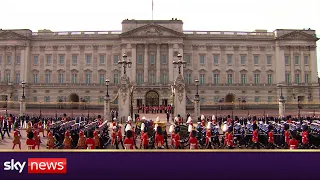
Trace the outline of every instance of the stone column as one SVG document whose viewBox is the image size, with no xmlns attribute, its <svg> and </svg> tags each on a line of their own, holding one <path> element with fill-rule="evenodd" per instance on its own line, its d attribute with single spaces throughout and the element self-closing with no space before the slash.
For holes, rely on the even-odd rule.
<svg viewBox="0 0 320 180">
<path fill-rule="evenodd" d="M 306 83 L 305 80 L 304 76 L 305 78 L 305 70 L 304 57 L 304 53 L 302 50 L 300 58 L 300 67 L 301 71 L 300 78 L 300 83 Z"/>
<path fill-rule="evenodd" d="M 20 116 L 24 116 L 25 115 L 26 107 L 26 102 L 25 98 L 21 98 L 20 101 Z"/>
<path fill-rule="evenodd" d="M 13 54 L 12 52 L 11 62 L 11 66 L 10 79 L 11 77 L 10 81 L 14 84 L 17 82 L 15 82 L 16 80 L 15 78 L 16 74 L 15 70 L 16 58 L 16 48 L 17 50 L 16 46 L 12 46 Z"/>
<path fill-rule="evenodd" d="M 279 101 L 279 115 L 280 117 L 284 117 L 285 115 L 285 100 L 280 98 Z"/>
<path fill-rule="evenodd" d="M 291 82 L 289 83 L 295 84 L 295 56 L 293 52 L 293 47 L 290 47 L 290 65 L 291 69 L 290 67 L 291 71 L 290 75 L 291 77 Z"/>
<path fill-rule="evenodd" d="M 178 75 L 175 81 L 174 86 L 174 116 L 176 116 L 179 114 L 182 116 L 180 117 L 184 117 L 186 113 L 186 93 L 184 81 L 182 75 Z"/>
<path fill-rule="evenodd" d="M 157 84 L 160 84 L 160 79 L 161 79 L 160 75 L 161 77 L 160 70 L 161 61 L 160 50 L 160 44 L 157 44 L 156 60 L 156 80 Z"/>
<path fill-rule="evenodd" d="M 169 83 L 172 84 L 174 80 L 173 63 L 172 65 L 173 61 L 173 44 L 169 44 L 168 56 L 169 70 Z"/>
<path fill-rule="evenodd" d="M 318 84 L 317 63 L 317 54 L 316 49 L 315 47 L 311 47 L 310 52 L 310 59 L 311 75 L 311 83 L 314 84 Z"/>
<path fill-rule="evenodd" d="M 124 121 L 130 114 L 130 90 L 131 86 L 130 84 L 129 77 L 126 75 L 125 75 L 120 78 L 119 87 L 118 91 L 119 91 L 118 101 L 119 117 L 120 118 L 124 117 L 125 118 Z"/>
<path fill-rule="evenodd" d="M 136 52 L 136 44 L 131 44 L 131 60 L 132 58 L 131 62 L 132 60 L 131 76 L 130 75 L 131 79 L 131 82 L 136 82 L 136 63 L 137 65 L 136 60 L 137 55 Z"/>
<path fill-rule="evenodd" d="M 104 120 L 106 121 L 111 120 L 110 117 L 110 96 L 105 96 L 104 101 L 105 99 L 104 104 Z"/>
<path fill-rule="evenodd" d="M 1 73 L 0 71 L 0 78 L 1 76 L 0 82 L 4 81 L 5 73 L 5 71 L 6 67 L 5 69 L 6 63 L 6 55 L 5 50 L 6 52 L 6 47 L 4 46 L 0 46 L 0 55 L 2 59 L 0 60 L 2 60 L 2 64 L 0 64 L 1 65 L 0 69 Z"/>
<path fill-rule="evenodd" d="M 196 116 L 192 119 L 197 120 L 200 115 L 200 100 L 199 96 L 195 96 L 194 102 L 195 100 L 194 106 L 195 110 L 194 108 L 194 113 L 195 115 L 193 116 Z"/>
<path fill-rule="evenodd" d="M 149 62 L 148 59 L 149 61 L 148 54 L 148 44 L 145 44 L 145 48 L 144 59 L 144 82 L 145 84 L 148 83 L 148 66 Z"/>
</svg>

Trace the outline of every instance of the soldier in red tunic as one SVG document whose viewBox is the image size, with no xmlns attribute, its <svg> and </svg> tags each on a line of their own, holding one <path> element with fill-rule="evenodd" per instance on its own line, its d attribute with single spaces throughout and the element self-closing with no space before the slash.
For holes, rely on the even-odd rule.
<svg viewBox="0 0 320 180">
<path fill-rule="evenodd" d="M 20 150 L 21 150 L 21 145 L 20 136 L 20 132 L 16 129 L 14 133 L 13 145 L 12 149 L 14 149 L 16 145 L 18 145 Z"/>
<path fill-rule="evenodd" d="M 29 132 L 32 132 L 32 126 L 31 122 L 28 122 L 26 130 L 27 135 Z"/>
<path fill-rule="evenodd" d="M 181 149 L 180 138 L 179 132 L 179 128 L 175 128 L 175 132 L 174 141 L 175 144 L 174 145 L 175 149 Z"/>
<path fill-rule="evenodd" d="M 117 132 L 117 139 L 116 148 L 119 149 L 118 145 L 121 144 L 124 150 L 125 148 L 123 142 L 122 130 L 120 129 L 122 129 L 120 125 Z"/>
<path fill-rule="evenodd" d="M 260 149 L 258 138 L 258 129 L 257 124 L 253 124 L 253 128 L 252 141 L 253 143 L 252 148 L 253 150 L 256 146 L 257 149 Z"/>
<path fill-rule="evenodd" d="M 233 139 L 234 141 L 233 136 L 233 131 L 232 127 L 229 127 L 228 130 L 228 134 L 226 139 L 227 143 L 226 142 L 228 149 L 233 149 L 234 148 L 234 144 Z"/>
<path fill-rule="evenodd" d="M 209 122 L 206 129 L 206 146 L 207 150 L 210 146 L 211 147 L 212 143 L 211 145 L 211 136 L 212 138 L 211 130 L 212 126 L 211 128 L 211 122 Z"/>
<path fill-rule="evenodd" d="M 49 119 L 46 124 L 46 128 L 45 128 L 47 133 L 47 137 L 50 131 L 51 121 Z"/>
<path fill-rule="evenodd" d="M 91 131 L 89 131 L 88 136 L 87 140 L 86 138 L 86 143 L 87 149 L 95 149 L 95 143 L 93 137 L 93 132 Z"/>
<path fill-rule="evenodd" d="M 291 134 L 292 138 L 289 142 L 289 149 L 297 149 L 298 147 L 298 142 L 296 136 L 297 136 L 295 132 L 294 132 Z"/>
<path fill-rule="evenodd" d="M 84 132 L 81 130 L 80 129 L 78 143 L 77 145 L 78 149 L 85 149 L 86 147 L 86 143 L 85 145 L 86 139 L 84 135 Z"/>
<path fill-rule="evenodd" d="M 302 148 L 307 149 L 309 148 L 308 143 L 309 145 L 308 132 L 308 127 L 307 126 L 303 126 L 302 139 Z"/>
<path fill-rule="evenodd" d="M 112 136 L 111 134 L 112 142 L 112 146 L 115 146 L 115 141 L 117 137 L 117 132 L 118 130 L 116 126 L 113 126 L 112 129 Z"/>
<path fill-rule="evenodd" d="M 142 133 L 141 140 L 142 138 L 142 143 L 141 144 L 143 145 L 143 149 L 148 149 L 149 140 L 148 133 L 148 129 L 149 128 L 145 127 Z"/>
<path fill-rule="evenodd" d="M 54 149 L 54 139 L 53 134 L 49 131 L 48 135 L 47 133 L 48 138 L 47 143 L 47 149 Z"/>
<path fill-rule="evenodd" d="M 35 149 L 35 145 L 34 134 L 31 130 L 31 132 L 29 132 L 27 136 L 29 138 L 26 140 L 26 144 L 28 148 L 29 149 Z"/>
<path fill-rule="evenodd" d="M 268 127 L 269 132 L 268 133 L 268 149 L 274 149 L 274 140 L 273 127 L 274 126 L 270 125 Z"/>
<path fill-rule="evenodd" d="M 93 133 L 94 137 L 95 147 L 95 149 L 100 149 L 100 138 L 98 132 L 98 130 L 95 130 Z"/>
<path fill-rule="evenodd" d="M 287 150 L 289 146 L 290 136 L 289 125 L 287 124 L 285 124 L 284 129 L 285 130 L 284 133 L 285 144 L 284 145 Z"/>
<path fill-rule="evenodd" d="M 163 129 L 159 126 L 158 125 L 155 137 L 155 147 L 158 149 L 163 149 L 164 147 L 164 136 L 162 130 Z"/>
<path fill-rule="evenodd" d="M 42 123 L 41 120 L 38 124 L 39 136 L 40 136 L 41 131 L 43 135 L 43 137 L 45 137 L 44 132 L 44 128 Z"/>
<path fill-rule="evenodd" d="M 197 133 L 194 129 L 191 133 L 190 140 L 189 138 L 190 149 L 197 149 L 198 147 L 198 140 L 196 138 Z"/>
<path fill-rule="evenodd" d="M 40 137 L 38 128 L 37 124 L 34 124 L 34 129 L 33 133 L 34 133 L 35 146 L 39 147 L 37 148 L 40 149 Z"/>
<path fill-rule="evenodd" d="M 134 143 L 132 139 L 132 132 L 133 131 L 129 130 L 126 132 L 126 137 L 123 143 L 124 143 L 125 149 L 134 149 Z"/>
<path fill-rule="evenodd" d="M 63 140 L 64 149 L 71 149 L 71 139 L 69 130 L 68 129 L 65 133 L 64 142 Z"/>
</svg>

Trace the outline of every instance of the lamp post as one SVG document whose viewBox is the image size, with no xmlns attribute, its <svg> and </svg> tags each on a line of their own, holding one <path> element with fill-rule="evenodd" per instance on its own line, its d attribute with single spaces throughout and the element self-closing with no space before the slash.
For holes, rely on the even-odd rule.
<svg viewBox="0 0 320 180">
<path fill-rule="evenodd" d="M 5 98 L 6 106 L 6 111 L 5 109 L 6 115 L 7 118 L 8 116 L 8 96 L 6 94 Z"/>
<path fill-rule="evenodd" d="M 179 52 L 177 56 L 178 60 L 179 61 L 173 61 L 174 68 L 178 67 L 179 76 L 181 73 L 181 67 L 183 66 L 184 69 L 186 66 L 186 61 L 184 61 L 182 60 L 182 56 Z"/>
<path fill-rule="evenodd" d="M 123 67 L 124 71 L 124 75 L 126 75 L 126 68 L 131 68 L 131 66 L 132 62 L 128 60 L 127 61 L 127 56 L 125 52 L 122 57 L 123 57 L 122 61 L 118 61 L 118 63 L 119 67 Z"/>
<path fill-rule="evenodd" d="M 25 99 L 25 82 L 23 80 L 21 83 L 23 91 L 22 98 L 23 99 Z"/>
<path fill-rule="evenodd" d="M 200 109 L 200 105 L 199 103 L 200 99 L 198 91 L 199 81 L 198 79 L 195 79 L 196 89 L 195 100 L 194 98 L 195 102 L 195 114 L 197 119 L 200 115 L 200 111 L 199 113 Z"/>
<path fill-rule="evenodd" d="M 110 80 L 108 78 L 105 80 L 106 90 L 105 102 L 104 109 L 104 116 L 105 120 L 108 120 L 110 115 L 110 100 L 109 91 L 108 89 Z"/>
</svg>

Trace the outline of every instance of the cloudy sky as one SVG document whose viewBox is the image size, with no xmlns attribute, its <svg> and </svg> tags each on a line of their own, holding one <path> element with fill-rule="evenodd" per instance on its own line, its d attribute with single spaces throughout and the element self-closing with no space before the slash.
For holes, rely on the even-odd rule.
<svg viewBox="0 0 320 180">
<path fill-rule="evenodd" d="M 223 0 L 219 1 L 213 0 L 154 0 L 154 8 L 153 15 L 154 19 L 161 20 L 176 18 L 183 20 L 185 30 L 237 31 L 252 31 L 256 29 L 265 29 L 269 31 L 288 28 L 293 29 L 298 29 L 309 28 L 317 30 L 318 37 L 320 37 L 320 0 L 305 0 L 301 1 L 295 0 Z M 0 18 L 1 16 L 0 28 L 5 29 L 30 29 L 34 31 L 41 29 L 49 29 L 53 31 L 88 31 L 121 30 L 121 21 L 126 18 L 133 19 L 152 19 L 152 0 L 54 0 L 50 1 L 42 0 L 3 0 L 1 4 Z M 318 69 L 320 69 L 320 48 L 318 48 Z M 319 47 L 320 41 L 317 42 Z"/>
</svg>

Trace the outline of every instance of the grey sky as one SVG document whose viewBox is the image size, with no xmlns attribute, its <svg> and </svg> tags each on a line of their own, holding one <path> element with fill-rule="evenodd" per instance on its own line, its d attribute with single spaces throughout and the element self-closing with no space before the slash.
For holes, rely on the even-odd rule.
<svg viewBox="0 0 320 180">
<path fill-rule="evenodd" d="M 320 36 L 320 11 L 316 8 L 320 7 L 320 0 L 306 0 L 302 1 L 294 0 L 223 0 L 219 1 L 211 0 L 154 0 L 154 19 L 166 19 L 177 18 L 183 20 L 184 24 L 184 30 L 201 30 L 224 31 L 252 31 L 256 29 L 265 29 L 271 31 L 275 29 L 297 29 L 310 28 L 316 30 L 319 38 Z M 121 21 L 126 18 L 131 19 L 152 19 L 152 0 L 89 0 L 55 0 L 51 1 L 41 0 L 7 0 L 1 2 L 0 20 L 0 28 L 5 29 L 30 29 L 34 31 L 41 29 L 49 29 L 53 31 L 91 31 L 114 30 L 121 30 Z M 318 48 L 318 69 L 320 69 L 320 48 Z"/>
</svg>

